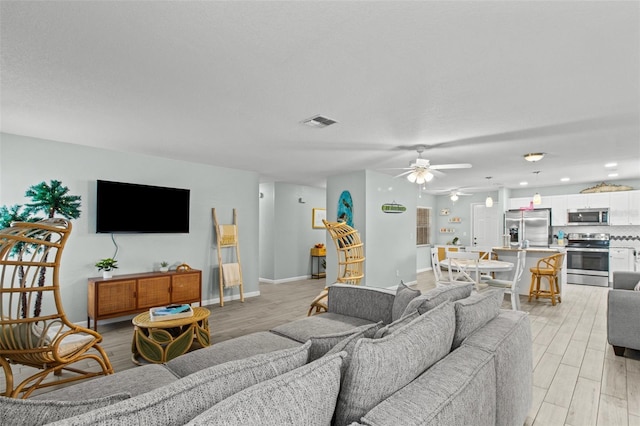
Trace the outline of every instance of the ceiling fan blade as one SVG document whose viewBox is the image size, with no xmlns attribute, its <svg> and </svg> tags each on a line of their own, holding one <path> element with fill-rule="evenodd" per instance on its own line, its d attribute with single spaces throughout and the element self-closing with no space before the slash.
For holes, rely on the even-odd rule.
<svg viewBox="0 0 640 426">
<path fill-rule="evenodd" d="M 438 170 L 433 168 L 434 167 L 430 167 L 429 170 L 429 172 L 433 174 L 436 177 L 442 177 L 446 176 L 446 174 Z"/>
<path fill-rule="evenodd" d="M 393 177 L 396 178 L 410 174 L 413 170 L 411 169 L 412 170 L 408 170 L 402 173 L 395 176 Z"/>
<path fill-rule="evenodd" d="M 471 164 L 467 163 L 462 163 L 458 164 L 449 164 L 435 165 L 431 165 L 430 168 L 435 170 L 442 169 L 454 169 L 471 168 L 472 166 Z"/>
</svg>

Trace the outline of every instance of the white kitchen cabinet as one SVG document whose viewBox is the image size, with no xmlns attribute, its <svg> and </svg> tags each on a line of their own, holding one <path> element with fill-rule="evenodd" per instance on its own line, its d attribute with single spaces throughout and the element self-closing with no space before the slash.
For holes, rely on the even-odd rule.
<svg viewBox="0 0 640 426">
<path fill-rule="evenodd" d="M 610 225 L 640 225 L 640 191 L 622 191 L 610 193 L 610 202 L 609 219 Z"/>
<path fill-rule="evenodd" d="M 552 212 L 552 221 L 551 219 L 552 226 L 566 226 L 568 217 L 567 212 L 567 195 L 557 195 L 557 196 L 546 197 L 550 199 Z"/>
<path fill-rule="evenodd" d="M 573 210 L 577 209 L 598 208 L 608 208 L 610 201 L 610 193 L 594 193 L 590 194 L 571 194 L 567 195 L 567 209 Z"/>
<path fill-rule="evenodd" d="M 629 191 L 627 193 L 629 198 L 628 219 L 628 224 L 633 225 L 640 225 L 640 191 Z"/>
<path fill-rule="evenodd" d="M 634 271 L 634 249 L 630 248 L 609 248 L 609 281 L 612 282 L 612 278 L 613 272 L 618 271 Z"/>
<path fill-rule="evenodd" d="M 512 210 L 517 210 L 521 208 L 527 207 L 529 206 L 532 199 L 531 197 L 520 197 L 518 198 L 510 198 L 509 201 L 509 209 Z"/>
</svg>

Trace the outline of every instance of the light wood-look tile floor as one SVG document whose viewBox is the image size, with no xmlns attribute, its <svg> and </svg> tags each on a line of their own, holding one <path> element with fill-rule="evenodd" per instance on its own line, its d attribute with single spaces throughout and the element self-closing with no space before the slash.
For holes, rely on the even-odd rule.
<svg viewBox="0 0 640 426">
<path fill-rule="evenodd" d="M 521 308 L 530 314 L 533 344 L 533 402 L 526 424 L 538 426 L 557 425 L 640 426 L 640 351 L 627 350 L 624 357 L 616 357 L 606 339 L 606 288 L 571 285 L 566 285 L 561 303 L 552 307 L 549 300 L 527 302 L 527 297 L 521 296 Z M 267 330 L 285 322 L 306 316 L 309 303 L 324 287 L 324 280 L 305 280 L 281 284 L 260 284 L 260 297 L 249 298 L 243 303 L 238 301 L 226 302 L 225 307 L 209 306 L 212 312 L 210 323 L 213 344 L 248 333 Z M 136 367 L 131 361 L 131 341 L 133 330 L 130 320 L 98 326 L 104 338 L 103 346 L 107 352 L 116 372 Z M 434 279 L 431 271 L 419 273 L 416 287 L 423 291 L 434 287 Z M 19 376 L 25 374 L 28 368 L 16 366 Z M 509 296 L 505 296 L 503 307 L 510 310 Z M 4 389 L 4 379 L 0 371 L 0 389 Z"/>
</svg>

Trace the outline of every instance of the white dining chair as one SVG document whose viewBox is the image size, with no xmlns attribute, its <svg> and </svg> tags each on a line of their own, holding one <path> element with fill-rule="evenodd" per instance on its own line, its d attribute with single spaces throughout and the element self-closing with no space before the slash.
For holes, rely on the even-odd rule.
<svg viewBox="0 0 640 426">
<path fill-rule="evenodd" d="M 436 286 L 450 284 L 450 283 L 445 276 L 443 272 L 442 266 L 440 262 L 439 255 L 439 251 L 437 247 L 433 247 L 431 250 L 431 261 L 436 283 Z"/>
<path fill-rule="evenodd" d="M 512 307 L 513 310 L 520 310 L 519 286 L 520 280 L 523 274 L 525 267 L 524 267 L 526 259 L 526 250 L 518 250 L 517 254 L 516 265 L 513 276 L 511 280 L 493 279 L 486 279 L 481 282 L 491 287 L 505 288 L 510 294 Z"/>
<path fill-rule="evenodd" d="M 479 258 L 479 254 L 476 252 L 447 252 L 446 256 L 450 282 L 472 282 L 476 284 L 476 289 L 480 279 L 480 275 L 478 266 Z M 469 273 L 473 271 L 475 274 L 475 280 Z"/>
</svg>

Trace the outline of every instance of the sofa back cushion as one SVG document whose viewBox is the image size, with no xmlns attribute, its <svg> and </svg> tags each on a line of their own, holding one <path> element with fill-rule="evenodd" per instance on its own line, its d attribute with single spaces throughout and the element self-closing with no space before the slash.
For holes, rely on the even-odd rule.
<svg viewBox="0 0 640 426">
<path fill-rule="evenodd" d="M 381 328 L 375 333 L 374 338 L 381 338 L 386 336 L 392 333 L 396 330 L 411 322 L 416 319 L 419 315 L 418 311 L 416 310 L 409 313 L 389 324 Z"/>
<path fill-rule="evenodd" d="M 328 312 L 359 318 L 376 323 L 381 321 L 385 324 L 392 323 L 392 310 L 395 298 L 395 292 L 387 289 L 364 286 L 345 284 L 334 284 L 329 287 L 328 294 Z"/>
<path fill-rule="evenodd" d="M 251 357 L 214 366 L 185 377 L 155 390 L 104 408 L 95 410 L 72 419 L 63 420 L 55 425 L 93 425 L 116 424 L 137 424 L 165 426 L 172 425 L 182 425 L 222 400 L 244 389 L 292 370 L 306 364 L 310 342 L 299 347 Z"/>
<path fill-rule="evenodd" d="M 0 396 L 0 425 L 23 426 L 38 426 L 75 416 L 128 399 L 131 395 L 127 393 L 122 393 L 104 397 L 81 401 L 26 400 L 11 398 Z"/>
<path fill-rule="evenodd" d="M 413 289 L 409 287 L 401 281 L 397 288 L 396 293 L 392 307 L 392 321 L 396 321 L 402 317 L 409 302 L 415 298 L 421 295 L 421 291 Z"/>
<path fill-rule="evenodd" d="M 334 347 L 342 341 L 350 338 L 354 336 L 358 338 L 366 337 L 367 338 L 372 338 L 381 326 L 383 322 L 379 322 L 375 324 L 369 324 L 358 327 L 348 331 L 312 337 L 309 339 L 311 342 L 311 346 L 309 350 L 309 358 L 308 362 L 314 361 L 323 356 Z"/>
<path fill-rule="evenodd" d="M 336 399 L 340 389 L 340 369 L 344 353 L 323 358 L 277 377 L 253 386 L 233 395 L 212 407 L 192 420 L 188 425 L 217 425 L 221 424 L 249 426 L 274 425 L 330 425 L 335 408 Z"/>
<path fill-rule="evenodd" d="M 410 301 L 405 309 L 403 316 L 408 314 L 415 310 L 422 314 L 447 301 L 453 302 L 457 300 L 469 297 L 473 288 L 473 283 L 466 283 L 462 284 L 452 284 L 440 286 L 430 290 L 422 295 L 415 298 Z"/>
<path fill-rule="evenodd" d="M 487 290 L 481 293 L 476 293 L 465 299 L 456 301 L 454 305 L 456 321 L 455 332 L 453 343 L 453 349 L 459 347 L 464 340 L 478 329 L 488 323 L 489 321 L 498 316 L 503 299 L 504 288 Z"/>
<path fill-rule="evenodd" d="M 361 339 L 356 343 L 344 375 L 336 409 L 335 425 L 347 425 L 359 419 L 372 408 L 395 392 L 404 387 L 432 365 L 449 353 L 455 328 L 455 317 L 453 304 L 446 302 L 381 339 Z"/>
</svg>

